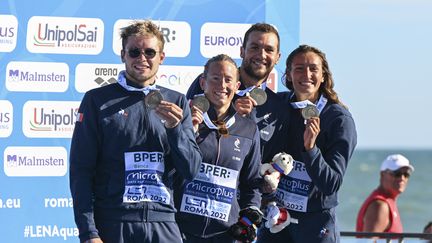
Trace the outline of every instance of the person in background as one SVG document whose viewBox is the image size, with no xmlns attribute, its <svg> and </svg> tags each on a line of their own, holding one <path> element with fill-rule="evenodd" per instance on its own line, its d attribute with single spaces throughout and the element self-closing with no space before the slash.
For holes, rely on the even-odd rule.
<svg viewBox="0 0 432 243">
<path fill-rule="evenodd" d="M 301 45 L 291 52 L 286 60 L 285 83 L 289 91 L 278 94 L 290 105 L 286 109 L 291 109 L 289 125 L 284 134 L 285 138 L 282 142 L 285 147 L 283 151 L 291 155 L 294 160 L 294 168 L 288 175 L 281 178 L 273 200 L 277 202 L 278 207 L 288 211 L 288 218 L 297 219 L 298 223 L 292 222 L 280 231 L 276 233 L 270 233 L 271 225 L 259 229 L 257 242 L 294 242 L 298 243 L 307 242 L 340 242 L 340 236 L 336 219 L 336 207 L 338 203 L 338 192 L 341 187 L 348 164 L 357 143 L 357 135 L 354 120 L 347 108 L 342 104 L 334 90 L 334 81 L 325 54 L 317 48 L 306 45 Z M 304 112 L 311 108 L 313 112 L 306 112 L 304 117 Z"/>
<path fill-rule="evenodd" d="M 397 199 L 400 194 L 404 192 L 408 184 L 409 178 L 414 169 L 407 158 L 399 154 L 391 154 L 382 163 L 380 171 L 380 178 L 379 185 L 367 198 L 362 205 L 358 213 L 356 224 L 356 232 L 377 232 L 402 233 L 403 229 L 401 220 L 397 205 Z"/>
<path fill-rule="evenodd" d="M 203 160 L 199 174 L 193 181 L 182 179 L 175 183 L 176 205 L 179 211 L 177 215 L 177 221 L 184 238 L 184 243 L 213 242 L 233 242 L 234 240 L 227 230 L 238 221 L 240 210 L 259 210 L 261 195 L 256 187 L 254 189 L 254 182 L 260 178 L 259 169 L 261 161 L 259 132 L 256 125 L 253 121 L 238 114 L 233 107 L 231 102 L 240 84 L 238 80 L 238 70 L 235 62 L 228 55 L 220 54 L 209 59 L 205 65 L 203 74 L 200 79 L 200 84 L 210 104 L 209 110 L 203 113 L 198 107 L 192 105 L 192 118 L 195 128 L 197 142 L 203 155 Z"/>
<path fill-rule="evenodd" d="M 281 56 L 280 49 L 280 39 L 278 31 L 272 25 L 265 23 L 256 23 L 249 28 L 244 35 L 243 44 L 240 50 L 240 55 L 242 59 L 241 65 L 239 68 L 241 85 L 240 85 L 238 94 L 234 98 L 236 111 L 240 114 L 249 117 L 255 121 L 260 132 L 262 161 L 265 163 L 270 162 L 274 155 L 280 152 L 281 139 L 277 136 L 281 134 L 282 124 L 287 125 L 289 114 L 285 107 L 281 106 L 282 100 L 266 85 L 270 74 L 274 67 L 278 62 Z M 244 91 L 256 87 L 264 90 L 267 96 L 267 101 L 263 104 L 258 106 L 255 100 L 246 95 Z M 197 77 L 191 85 L 186 96 L 188 99 L 192 99 L 195 95 L 203 92 L 199 84 L 200 77 Z"/>
<path fill-rule="evenodd" d="M 75 219 L 79 232 L 80 241 L 88 243 L 159 242 L 181 242 L 181 235 L 175 220 L 175 209 L 173 199 L 173 177 L 177 176 L 192 180 L 198 173 L 202 157 L 194 135 L 189 105 L 184 95 L 156 85 L 155 80 L 156 74 L 165 57 L 163 35 L 155 24 L 148 20 L 135 22 L 121 29 L 122 46 L 121 59 L 125 64 L 125 71 L 120 72 L 117 83 L 88 91 L 85 95 L 80 105 L 70 150 L 70 185 Z M 158 92 L 164 100 L 149 99 L 151 92 Z"/>
</svg>

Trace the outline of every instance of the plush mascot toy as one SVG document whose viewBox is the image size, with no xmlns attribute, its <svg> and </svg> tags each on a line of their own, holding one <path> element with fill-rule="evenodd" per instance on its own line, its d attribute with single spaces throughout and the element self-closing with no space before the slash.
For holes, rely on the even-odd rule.
<svg viewBox="0 0 432 243">
<path fill-rule="evenodd" d="M 235 240 L 248 243 L 256 240 L 256 234 L 257 228 L 262 224 L 263 213 L 256 207 L 252 206 L 242 210 L 239 213 L 239 217 L 238 222 L 231 226 L 228 230 L 228 234 L 230 234 Z"/>
<path fill-rule="evenodd" d="M 262 164 L 260 170 L 260 175 L 263 176 L 264 180 L 268 183 L 273 191 L 277 188 L 281 174 L 286 175 L 290 173 L 293 168 L 293 160 L 292 156 L 286 153 L 282 152 L 277 154 L 273 157 L 271 162 L 269 163 Z"/>
<path fill-rule="evenodd" d="M 298 223 L 298 220 L 291 217 L 287 209 L 283 208 L 279 208 L 276 204 L 276 202 L 271 202 L 267 204 L 266 213 L 266 217 L 267 221 L 265 223 L 265 227 L 268 228 L 271 233 L 277 233 L 279 232 L 291 223 Z"/>
</svg>

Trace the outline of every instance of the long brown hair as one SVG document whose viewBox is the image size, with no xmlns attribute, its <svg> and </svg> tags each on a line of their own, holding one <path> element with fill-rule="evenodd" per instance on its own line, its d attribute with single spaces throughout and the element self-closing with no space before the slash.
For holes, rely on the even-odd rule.
<svg viewBox="0 0 432 243">
<path fill-rule="evenodd" d="M 347 108 L 339 99 L 337 94 L 334 88 L 334 82 L 325 53 L 317 48 L 307 45 L 301 45 L 290 53 L 286 60 L 286 69 L 284 74 L 282 78 L 285 86 L 289 89 L 293 91 L 293 85 L 289 75 L 291 68 L 292 62 L 295 56 L 309 52 L 312 52 L 316 54 L 321 58 L 324 81 L 319 88 L 319 92 L 325 96 L 328 100 L 334 103 L 342 105 L 343 107 Z"/>
</svg>

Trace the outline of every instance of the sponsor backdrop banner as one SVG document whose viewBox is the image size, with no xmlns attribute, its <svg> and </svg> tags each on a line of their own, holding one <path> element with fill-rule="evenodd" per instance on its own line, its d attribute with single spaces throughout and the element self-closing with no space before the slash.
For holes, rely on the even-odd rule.
<svg viewBox="0 0 432 243">
<path fill-rule="evenodd" d="M 221 53 L 229 54 L 240 64 L 240 49 L 245 31 L 254 23 L 265 22 L 273 24 L 280 31 L 282 58 L 271 75 L 268 86 L 275 90 L 283 89 L 280 79 L 284 70 L 284 63 L 288 53 L 299 44 L 299 0 L 225 0 L 151 1 L 139 0 L 111 1 L 58 0 L 28 1 L 0 1 L 0 150 L 2 161 L 0 176 L 0 235 L 3 242 L 78 242 L 78 233 L 73 219 L 72 202 L 69 189 L 69 149 L 79 104 L 86 91 L 115 82 L 118 74 L 124 67 L 119 56 L 121 48 L 119 29 L 135 19 L 151 19 L 159 25 L 166 42 L 166 58 L 158 73 L 157 83 L 185 93 L 190 84 L 203 69 L 204 64 L 208 58 Z"/>
</svg>

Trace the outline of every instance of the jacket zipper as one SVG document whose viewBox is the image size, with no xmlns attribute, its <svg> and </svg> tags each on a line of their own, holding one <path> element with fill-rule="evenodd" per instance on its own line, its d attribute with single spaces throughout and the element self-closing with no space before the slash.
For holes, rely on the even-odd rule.
<svg viewBox="0 0 432 243">
<path fill-rule="evenodd" d="M 214 165 L 218 165 L 219 160 L 220 156 L 220 152 L 221 142 L 222 136 L 218 133 L 217 132 L 216 137 L 218 142 L 217 151 L 217 157 Z M 210 222 L 211 218 L 207 217 L 206 216 L 205 225 L 203 229 L 202 236 L 203 238 L 205 235 L 206 230 Z"/>
</svg>

